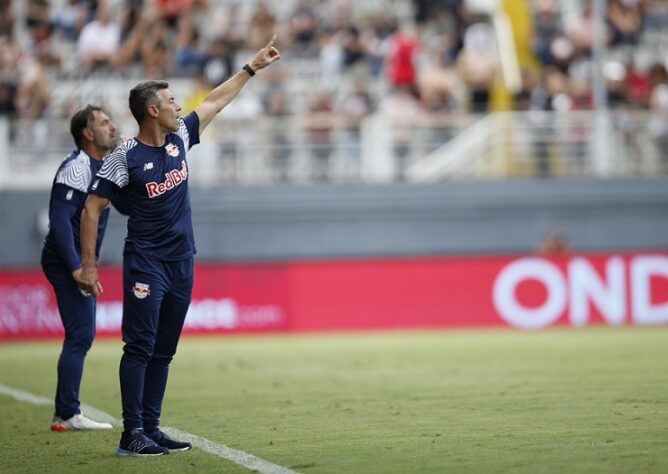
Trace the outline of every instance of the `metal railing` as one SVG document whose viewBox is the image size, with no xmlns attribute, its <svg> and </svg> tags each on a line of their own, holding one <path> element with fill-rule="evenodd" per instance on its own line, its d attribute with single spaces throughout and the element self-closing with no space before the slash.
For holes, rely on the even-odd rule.
<svg viewBox="0 0 668 474">
<path fill-rule="evenodd" d="M 668 116 L 654 113 L 621 111 L 599 114 L 589 111 L 564 113 L 548 112 L 522 112 L 490 114 L 431 154 L 414 163 L 407 171 L 408 179 L 415 182 L 430 182 L 454 179 L 566 178 L 594 178 L 668 175 Z"/>
<path fill-rule="evenodd" d="M 337 114 L 302 114 L 283 117 L 260 117 L 233 120 L 224 115 L 211 123 L 198 145 L 189 152 L 192 186 L 241 185 L 373 182 L 435 182 L 449 180 L 486 180 L 491 179 L 655 176 L 668 174 L 668 117 L 660 114 L 618 111 L 609 113 L 602 119 L 591 112 L 554 113 L 550 112 L 493 113 L 486 116 L 430 114 L 415 124 L 398 124 L 379 112 L 359 122 Z M 73 148 L 66 121 L 58 119 L 44 119 L 36 121 L 11 121 L 0 118 L 0 165 L 5 171 L 0 178 L 0 189 L 48 188 L 59 163 Z"/>
</svg>

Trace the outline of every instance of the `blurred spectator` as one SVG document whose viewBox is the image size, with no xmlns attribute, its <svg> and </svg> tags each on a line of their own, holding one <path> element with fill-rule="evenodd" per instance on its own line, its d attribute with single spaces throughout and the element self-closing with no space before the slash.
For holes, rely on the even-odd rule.
<svg viewBox="0 0 668 474">
<path fill-rule="evenodd" d="M 21 48 L 16 39 L 12 36 L 0 36 L 0 81 L 9 82 L 16 84 L 20 79 L 19 63 L 23 55 Z"/>
<path fill-rule="evenodd" d="M 307 115 L 308 129 L 308 141 L 312 151 L 312 160 L 313 178 L 320 181 L 325 181 L 329 179 L 330 158 L 332 153 L 333 144 L 332 129 L 332 113 L 334 109 L 330 96 L 325 92 L 321 90 L 316 90 L 311 97 Z"/>
<path fill-rule="evenodd" d="M 365 60 L 366 54 L 366 50 L 361 38 L 359 29 L 355 26 L 351 26 L 344 31 L 343 42 L 343 64 L 344 68 L 349 69 L 361 64 Z"/>
<path fill-rule="evenodd" d="M 25 17 L 27 26 L 31 28 L 37 25 L 50 23 L 50 8 L 48 0 L 27 0 L 26 11 L 26 17 Z"/>
<path fill-rule="evenodd" d="M 546 69 L 544 77 L 545 90 L 547 93 L 547 102 L 544 110 L 552 110 L 565 113 L 571 110 L 572 104 L 570 93 L 570 81 L 568 75 L 556 67 L 553 66 Z"/>
<path fill-rule="evenodd" d="M 419 72 L 418 86 L 419 85 L 420 98 L 427 110 L 436 111 L 452 110 L 456 108 L 457 97 L 461 91 L 460 82 L 456 72 L 450 63 L 448 51 L 447 43 L 441 43 L 436 45 L 427 52 L 424 62 Z"/>
<path fill-rule="evenodd" d="M 469 91 L 470 110 L 475 113 L 486 112 L 488 108 L 492 87 L 499 65 L 499 61 L 496 44 L 491 27 L 485 23 L 477 23 L 470 26 L 466 31 L 464 39 L 464 45 L 457 59 L 458 70 Z"/>
<path fill-rule="evenodd" d="M 569 242 L 563 233 L 557 229 L 549 229 L 542 240 L 539 244 L 536 250 L 537 253 L 544 256 L 555 256 L 566 255 L 571 252 Z"/>
<path fill-rule="evenodd" d="M 183 110 L 182 115 L 186 115 L 191 112 L 200 105 L 211 90 L 213 89 L 214 85 L 208 81 L 206 76 L 203 70 L 201 70 L 196 79 L 193 90 L 188 94 L 183 102 Z"/>
<path fill-rule="evenodd" d="M 628 105 L 627 70 L 626 64 L 616 61 L 609 61 L 603 65 L 603 74 L 608 93 L 608 105 L 612 108 L 618 108 Z"/>
<path fill-rule="evenodd" d="M 18 87 L 16 101 L 16 107 L 19 118 L 26 119 L 39 119 L 45 116 L 51 100 L 51 95 L 49 81 L 47 75 L 46 65 L 42 62 L 34 59 L 28 59 L 22 63 L 22 76 Z"/>
<path fill-rule="evenodd" d="M 0 82 L 0 116 L 6 116 L 12 118 L 16 115 L 17 111 L 15 99 L 16 95 L 16 88 L 15 84 L 8 82 Z"/>
<path fill-rule="evenodd" d="M 584 2 L 582 13 L 571 14 L 566 20 L 564 27 L 564 31 L 568 39 L 572 44 L 575 50 L 573 55 L 584 55 L 588 56 L 591 52 L 593 41 L 594 24 L 593 19 L 593 8 L 591 2 Z"/>
<path fill-rule="evenodd" d="M 194 71 L 200 71 L 204 66 L 207 60 L 206 54 L 201 50 L 199 41 L 201 37 L 190 16 L 183 16 L 178 23 L 178 35 L 176 39 L 174 59 L 175 73 L 180 76 L 192 76 Z"/>
<path fill-rule="evenodd" d="M 267 122 L 269 129 L 267 134 L 268 139 L 270 166 L 273 180 L 280 182 L 285 182 L 289 181 L 290 175 L 291 147 L 288 139 L 289 133 L 290 122 L 284 119 L 291 113 L 288 107 L 288 100 L 284 91 L 280 88 L 272 88 L 264 99 L 265 115 L 271 119 Z"/>
<path fill-rule="evenodd" d="M 608 20 L 610 25 L 611 31 L 610 45 L 615 46 L 621 44 L 637 44 L 638 42 L 643 20 L 641 9 L 642 0 L 610 0 L 608 8 Z"/>
<path fill-rule="evenodd" d="M 13 31 L 15 18 L 12 5 L 12 0 L 0 0 L 0 36 L 13 36 Z"/>
<path fill-rule="evenodd" d="M 423 125 L 425 121 L 424 110 L 411 89 L 405 88 L 395 88 L 389 94 L 382 98 L 379 108 L 382 113 L 388 118 L 391 128 L 390 133 L 393 143 L 393 152 L 395 173 L 395 177 L 400 180 L 405 179 L 405 171 L 409 160 L 414 137 L 414 129 Z"/>
<path fill-rule="evenodd" d="M 651 119 L 649 126 L 650 132 L 654 139 L 657 147 L 657 153 L 660 163 L 660 171 L 664 173 L 668 173 L 668 123 L 665 119 L 666 114 L 668 114 L 668 85 L 663 84 L 654 89 L 651 99 L 651 103 L 652 109 L 660 113 L 662 116 L 656 116 Z"/>
<path fill-rule="evenodd" d="M 88 12 L 84 5 L 78 0 L 67 0 L 67 3 L 56 10 L 53 15 L 53 24 L 57 31 L 61 33 L 63 37 L 72 42 L 76 42 L 81 30 L 86 22 Z"/>
<path fill-rule="evenodd" d="M 86 71 L 90 72 L 100 67 L 105 67 L 109 69 L 113 69 L 116 63 L 116 55 L 119 49 L 120 43 L 120 35 L 121 31 L 119 25 L 111 21 L 106 3 L 101 1 L 98 5 L 97 11 L 95 19 L 84 26 L 78 40 L 78 49 L 82 57 Z"/>
<path fill-rule="evenodd" d="M 153 0 L 154 4 L 155 4 L 159 19 L 164 21 L 166 26 L 172 28 L 176 28 L 180 18 L 188 16 L 194 8 L 205 9 L 209 6 L 206 0 Z"/>
<path fill-rule="evenodd" d="M 548 49 L 544 57 L 544 65 L 556 67 L 564 74 L 568 74 L 569 68 L 576 57 L 577 53 L 574 44 L 569 38 L 562 34 L 558 34 L 549 42 Z"/>
<path fill-rule="evenodd" d="M 351 93 L 344 95 L 339 108 L 344 120 L 344 130 L 345 134 L 343 140 L 345 153 L 343 166 L 345 174 L 349 177 L 354 177 L 359 176 L 361 169 L 361 127 L 364 119 L 370 115 L 375 109 L 375 104 L 366 86 L 366 81 L 359 80 L 354 83 Z"/>
<path fill-rule="evenodd" d="M 644 8 L 644 27 L 649 30 L 652 29 L 659 29 L 665 28 L 668 23 L 668 2 L 664 0 L 649 0 L 643 4 Z"/>
<path fill-rule="evenodd" d="M 571 99 L 570 103 L 571 105 L 570 110 L 591 110 L 593 107 L 593 97 L 591 87 L 591 79 L 588 77 L 584 77 L 580 78 L 575 78 L 571 79 L 570 92 Z"/>
<path fill-rule="evenodd" d="M 643 69 L 635 63 L 627 72 L 626 78 L 627 96 L 630 104 L 635 108 L 647 108 L 649 103 L 649 98 L 651 90 L 649 71 Z"/>
<path fill-rule="evenodd" d="M 361 40 L 365 48 L 365 59 L 368 70 L 374 78 L 380 77 L 386 62 L 388 44 L 388 39 L 396 30 L 394 18 L 390 16 L 386 11 L 371 19 L 371 25 L 362 31 Z"/>
<path fill-rule="evenodd" d="M 108 0 L 79 0 L 79 4 L 83 7 L 86 12 L 86 16 L 85 20 L 86 24 L 94 19 L 97 12 L 98 4 L 105 1 L 110 1 Z M 143 0 L 128 0 L 131 1 L 139 1 L 143 3 Z"/>
<path fill-rule="evenodd" d="M 141 55 L 145 78 L 157 79 L 168 76 L 171 69 L 171 51 L 169 47 L 170 40 L 168 27 L 166 21 L 159 19 L 149 24 L 148 31 L 144 30 L 142 33 Z"/>
<path fill-rule="evenodd" d="M 546 114 L 541 113 L 551 107 L 549 94 L 544 84 L 544 78 L 530 69 L 523 69 L 522 74 L 522 89 L 514 98 L 515 110 L 527 112 L 524 117 L 532 126 L 542 128 L 548 125 Z M 517 154 L 531 157 L 531 162 L 535 165 L 535 169 L 528 170 L 524 173 L 528 175 L 533 173 L 540 178 L 549 178 L 552 173 L 549 145 L 539 134 L 531 136 L 530 129 L 519 127 L 513 132 L 523 137 L 518 141 L 526 146 L 524 153 L 521 151 Z"/>
<path fill-rule="evenodd" d="M 294 45 L 301 54 L 311 54 L 319 23 L 318 18 L 312 5 L 310 0 L 299 0 L 294 10 L 291 14 L 289 20 L 290 28 L 290 32 Z"/>
<path fill-rule="evenodd" d="M 143 10 L 141 5 L 137 5 L 133 0 L 131 0 L 125 4 L 121 14 L 120 33 L 120 45 L 117 51 L 115 62 L 115 66 L 121 70 L 126 71 L 136 64 L 141 63 L 143 53 L 142 48 L 144 38 L 144 34 L 154 20 L 153 17 Z"/>
<path fill-rule="evenodd" d="M 219 84 L 223 82 L 232 75 L 235 67 L 236 46 L 229 38 L 221 36 L 213 40 L 208 49 L 208 56 L 204 68 L 207 79 L 211 84 Z"/>
<path fill-rule="evenodd" d="M 541 62 L 546 65 L 554 63 L 553 41 L 558 37 L 563 36 L 561 24 L 557 9 L 556 0 L 537 0 L 532 43 L 533 51 Z"/>
<path fill-rule="evenodd" d="M 343 45 L 343 33 L 339 31 L 334 31 L 326 30 L 320 37 L 318 41 L 320 50 L 319 59 L 320 70 L 323 78 L 323 86 L 328 87 L 336 87 L 340 80 L 343 67 L 344 54 Z"/>
<path fill-rule="evenodd" d="M 143 16 L 147 17 L 147 12 L 145 12 L 143 0 L 125 0 L 121 10 L 119 23 L 121 31 L 121 42 L 125 42 L 135 29 Z"/>
<path fill-rule="evenodd" d="M 27 49 L 28 53 L 44 62 L 46 66 L 53 66 L 56 70 L 60 70 L 61 61 L 61 57 L 54 43 L 54 27 L 49 21 L 43 21 L 35 24 L 30 31 L 30 43 Z"/>
<path fill-rule="evenodd" d="M 248 29 L 247 48 L 253 50 L 262 48 L 269 40 L 276 31 L 277 27 L 277 21 L 273 12 L 267 2 L 260 0 L 256 4 Z"/>
<path fill-rule="evenodd" d="M 648 79 L 650 90 L 652 93 L 656 87 L 668 85 L 668 72 L 665 65 L 657 62 L 651 65 L 648 74 Z"/>
<path fill-rule="evenodd" d="M 650 119 L 649 128 L 650 135 L 654 138 L 656 145 L 656 153 L 657 154 L 661 172 L 668 173 L 668 120 L 665 119 L 668 114 L 668 75 L 665 68 L 660 65 L 656 65 L 650 75 L 652 84 L 653 84 L 650 96 L 649 103 L 651 110 L 658 113 Z"/>
<path fill-rule="evenodd" d="M 408 89 L 417 95 L 417 71 L 416 73 L 418 55 L 420 48 L 420 41 L 414 28 L 411 25 L 403 24 L 400 29 L 389 38 L 389 48 L 387 60 L 387 73 L 390 84 L 395 87 Z"/>
</svg>

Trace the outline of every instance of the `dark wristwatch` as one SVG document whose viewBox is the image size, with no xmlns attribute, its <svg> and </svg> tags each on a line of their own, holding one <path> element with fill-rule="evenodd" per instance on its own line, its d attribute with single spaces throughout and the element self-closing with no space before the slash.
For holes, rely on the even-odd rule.
<svg viewBox="0 0 668 474">
<path fill-rule="evenodd" d="M 244 70 L 248 73 L 251 77 L 255 75 L 256 73 L 250 66 L 249 64 L 245 64 L 242 68 Z"/>
</svg>

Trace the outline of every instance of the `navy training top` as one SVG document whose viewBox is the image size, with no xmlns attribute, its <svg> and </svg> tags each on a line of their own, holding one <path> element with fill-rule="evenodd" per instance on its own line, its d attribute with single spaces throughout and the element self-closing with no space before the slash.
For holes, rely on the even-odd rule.
<svg viewBox="0 0 668 474">
<path fill-rule="evenodd" d="M 124 254 L 139 253 L 164 260 L 173 261 L 191 257 L 196 252 L 193 234 L 191 208 L 188 187 L 188 166 L 185 152 L 199 142 L 199 117 L 193 112 L 180 120 L 179 131 L 166 135 L 165 145 L 156 148 L 140 142 L 135 138 L 129 140 L 116 149 L 105 161 L 90 189 L 91 193 L 109 199 L 120 197 L 129 214 Z"/>
<path fill-rule="evenodd" d="M 52 186 L 49 205 L 49 231 L 44 242 L 43 258 L 49 262 L 64 263 L 70 272 L 81 268 L 80 227 L 80 219 L 92 178 L 101 169 L 103 161 L 90 158 L 83 150 L 75 150 L 62 162 L 57 171 Z M 102 212 L 99 220 L 96 247 L 96 257 L 98 256 L 106 228 L 109 212 L 108 208 Z"/>
</svg>

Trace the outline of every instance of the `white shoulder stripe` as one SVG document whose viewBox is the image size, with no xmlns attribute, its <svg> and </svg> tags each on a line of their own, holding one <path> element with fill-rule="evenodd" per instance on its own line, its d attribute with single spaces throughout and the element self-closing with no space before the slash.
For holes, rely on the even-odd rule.
<svg viewBox="0 0 668 474">
<path fill-rule="evenodd" d="M 129 182 L 129 177 L 127 161 L 127 152 L 131 149 L 135 147 L 137 143 L 133 138 L 118 147 L 105 159 L 101 168 L 96 177 L 104 178 L 112 182 L 121 188 L 126 186 Z"/>
<path fill-rule="evenodd" d="M 56 183 L 63 184 L 84 193 L 88 193 L 88 187 L 92 179 L 92 176 L 90 164 L 90 159 L 86 153 L 81 150 L 76 157 L 64 163 L 58 171 L 55 181 Z"/>
<path fill-rule="evenodd" d="M 183 118 L 179 118 L 180 123 L 179 130 L 176 134 L 183 140 L 184 144 L 184 148 L 187 152 L 189 149 L 189 135 L 185 122 Z"/>
</svg>

